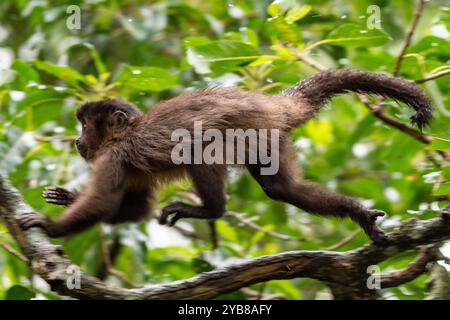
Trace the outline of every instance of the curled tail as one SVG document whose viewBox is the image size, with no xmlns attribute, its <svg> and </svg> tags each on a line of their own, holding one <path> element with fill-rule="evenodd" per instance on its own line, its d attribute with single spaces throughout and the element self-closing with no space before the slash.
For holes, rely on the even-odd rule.
<svg viewBox="0 0 450 320">
<path fill-rule="evenodd" d="M 411 118 L 411 122 L 421 128 L 428 124 L 432 116 L 432 107 L 430 101 L 418 85 L 405 79 L 396 77 L 389 76 L 384 74 L 346 69 L 339 69 L 320 72 L 285 90 L 282 94 L 294 96 L 299 96 L 307 101 L 313 106 L 310 113 L 311 117 L 318 111 L 325 101 L 331 98 L 332 96 L 349 92 L 376 94 L 404 102 L 415 110 L 415 114 Z"/>
</svg>

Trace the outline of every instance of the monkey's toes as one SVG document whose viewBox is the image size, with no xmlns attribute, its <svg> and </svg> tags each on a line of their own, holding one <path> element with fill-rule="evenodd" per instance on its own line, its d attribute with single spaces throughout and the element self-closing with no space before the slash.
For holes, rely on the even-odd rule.
<svg viewBox="0 0 450 320">
<path fill-rule="evenodd" d="M 386 212 L 385 212 L 381 210 L 373 209 L 368 211 L 367 215 L 370 220 L 375 221 L 378 217 L 382 217 L 386 215 Z"/>
<path fill-rule="evenodd" d="M 367 210 L 362 221 L 361 222 L 361 226 L 372 241 L 379 244 L 385 243 L 387 240 L 387 236 L 384 231 L 377 226 L 375 222 L 378 217 L 381 217 L 386 215 L 385 211 L 374 209 L 372 210 Z"/>
<path fill-rule="evenodd" d="M 168 217 L 170 213 L 163 212 L 163 214 L 162 212 L 158 219 L 159 224 L 163 225 L 167 224 Z"/>
<path fill-rule="evenodd" d="M 161 225 L 165 225 L 172 226 L 181 218 L 183 217 L 182 210 L 182 206 L 185 205 L 181 202 L 175 202 L 167 206 L 162 209 L 162 212 L 158 220 Z M 169 217 L 171 217 L 170 221 Z"/>
<path fill-rule="evenodd" d="M 384 244 L 387 242 L 388 238 L 387 234 L 382 230 L 375 226 L 372 229 L 370 233 L 368 233 L 368 234 L 371 240 L 375 243 L 380 244 Z"/>
</svg>

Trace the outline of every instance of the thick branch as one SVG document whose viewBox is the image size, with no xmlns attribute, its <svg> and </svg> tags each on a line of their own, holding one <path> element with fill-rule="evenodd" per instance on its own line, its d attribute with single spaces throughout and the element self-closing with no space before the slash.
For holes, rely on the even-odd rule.
<svg viewBox="0 0 450 320">
<path fill-rule="evenodd" d="M 405 268 L 400 270 L 394 271 L 384 275 L 381 280 L 381 286 L 384 288 L 395 287 L 410 281 L 416 278 L 427 271 L 427 266 L 431 261 L 435 261 L 439 248 L 439 244 L 430 248 L 426 248 L 422 249 L 420 253 L 412 263 Z"/>
<path fill-rule="evenodd" d="M 307 277 L 325 281 L 339 297 L 352 298 L 377 298 L 376 292 L 366 289 L 367 267 L 380 262 L 402 251 L 413 249 L 421 245 L 436 243 L 450 238 L 450 219 L 441 217 L 423 221 L 410 220 L 389 235 L 389 242 L 384 246 L 370 244 L 354 250 L 345 252 L 315 251 L 300 251 L 288 252 L 251 259 L 196 276 L 190 279 L 132 289 L 119 288 L 108 285 L 93 277 L 81 272 L 81 288 L 69 289 L 67 283 L 74 275 L 68 272 L 68 267 L 73 266 L 72 262 L 65 256 L 61 247 L 52 244 L 42 231 L 36 227 L 23 232 L 19 227 L 16 220 L 24 213 L 30 210 L 10 184 L 0 177 L 0 216 L 28 259 L 31 270 L 49 283 L 55 292 L 77 298 L 98 299 L 209 299 L 260 282 L 276 279 L 291 279 L 297 277 Z"/>
</svg>

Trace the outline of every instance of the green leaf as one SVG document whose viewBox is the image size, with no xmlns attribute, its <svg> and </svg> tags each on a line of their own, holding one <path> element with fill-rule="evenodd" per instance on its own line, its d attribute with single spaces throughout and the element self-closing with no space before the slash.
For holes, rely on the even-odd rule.
<svg viewBox="0 0 450 320">
<path fill-rule="evenodd" d="M 348 47 L 359 47 L 363 46 L 368 47 L 373 47 L 382 45 L 388 41 L 389 37 L 384 31 L 377 29 L 366 29 L 364 25 L 350 23 L 348 24 L 344 24 L 340 26 L 330 33 L 326 40 L 321 41 L 321 43 L 333 44 L 334 45 Z"/>
<path fill-rule="evenodd" d="M 408 48 L 407 53 L 419 53 L 424 56 L 428 58 L 435 57 L 444 62 L 450 60 L 450 42 L 446 39 L 434 36 L 428 36 L 419 40 L 416 44 L 412 45 Z"/>
<path fill-rule="evenodd" d="M 139 23 L 121 15 L 118 16 L 119 20 L 124 28 L 125 29 L 129 32 L 132 37 L 138 40 L 144 40 L 146 37 L 148 33 L 143 24 Z"/>
<path fill-rule="evenodd" d="M 30 300 L 34 295 L 32 291 L 25 287 L 20 285 L 13 285 L 6 293 L 6 300 Z"/>
<path fill-rule="evenodd" d="M 18 59 L 16 59 L 12 65 L 11 68 L 14 70 L 22 77 L 26 80 L 29 81 L 39 82 L 40 78 L 39 79 L 39 74 L 33 68 L 30 64 L 22 60 Z"/>
<path fill-rule="evenodd" d="M 450 194 L 450 182 L 445 183 L 439 185 L 439 186 L 433 193 L 434 196 L 449 196 Z"/>
<path fill-rule="evenodd" d="M 300 299 L 300 294 L 299 290 L 295 287 L 292 281 L 286 280 L 281 280 L 277 281 L 272 281 L 267 284 L 269 288 L 277 293 L 283 294 L 285 296 L 289 299 L 293 300 L 297 300 Z"/>
<path fill-rule="evenodd" d="M 296 7 L 294 8 L 289 10 L 286 15 L 285 20 L 289 24 L 301 19 L 307 15 L 311 9 L 312 7 L 309 5 L 302 5 L 304 6 Z"/>
<path fill-rule="evenodd" d="M 264 31 L 265 35 L 272 40 L 273 43 L 281 43 L 285 42 L 289 43 L 293 45 L 299 45 L 303 43 L 303 38 L 301 30 L 297 25 L 288 23 L 285 20 L 282 16 L 281 16 L 267 20 Z"/>
<path fill-rule="evenodd" d="M 234 243 L 238 243 L 238 239 L 237 234 L 233 227 L 232 227 L 226 222 L 222 220 L 218 220 L 216 223 L 217 231 L 224 239 L 230 241 Z"/>
<path fill-rule="evenodd" d="M 212 41 L 208 38 L 203 36 L 199 36 L 195 37 L 191 36 L 189 37 L 185 37 L 183 40 L 183 46 L 186 47 L 190 47 L 197 46 L 210 43 Z"/>
<path fill-rule="evenodd" d="M 52 102 L 58 102 L 62 100 L 67 97 L 67 93 L 50 89 L 37 89 L 27 93 L 26 97 L 18 103 L 19 109 L 29 108 L 31 107 L 35 107 L 42 104 L 46 104 Z"/>
<path fill-rule="evenodd" d="M 154 91 L 156 92 L 165 90 L 175 86 L 178 82 L 178 77 L 166 70 L 158 67 L 141 67 L 125 65 L 122 69 L 115 81 L 115 83 L 123 86 L 123 87 L 141 91 Z"/>
<path fill-rule="evenodd" d="M 267 7 L 267 13 L 272 16 L 278 16 L 281 12 L 281 7 L 279 3 L 281 1 L 275 0 Z"/>
<path fill-rule="evenodd" d="M 70 50 L 80 48 L 86 49 L 93 60 L 97 71 L 100 76 L 108 72 L 105 65 L 96 49 L 92 44 L 88 43 L 81 43 L 73 46 L 68 49 Z"/>
<path fill-rule="evenodd" d="M 201 74 L 213 72 L 218 73 L 223 73 L 235 70 L 238 67 L 246 64 L 260 57 L 260 53 L 255 48 L 248 44 L 240 41 L 230 40 L 223 40 L 219 41 L 212 41 L 208 43 L 189 47 L 187 50 L 187 57 L 188 61 L 194 68 L 196 72 Z"/>
<path fill-rule="evenodd" d="M 68 84 L 75 87 L 79 87 L 79 82 L 84 82 L 85 80 L 84 76 L 77 71 L 67 66 L 56 65 L 45 61 L 35 60 L 33 62 L 36 67 L 40 70 L 50 74 L 57 78 L 62 80 Z"/>
<path fill-rule="evenodd" d="M 206 260 L 198 258 L 194 258 L 192 261 L 192 267 L 195 271 L 197 273 L 207 272 L 213 270 L 214 268 L 214 266 Z"/>
<path fill-rule="evenodd" d="M 450 151 L 450 140 L 445 139 L 441 138 L 434 138 L 430 145 L 427 147 L 431 150 L 446 150 Z"/>
</svg>

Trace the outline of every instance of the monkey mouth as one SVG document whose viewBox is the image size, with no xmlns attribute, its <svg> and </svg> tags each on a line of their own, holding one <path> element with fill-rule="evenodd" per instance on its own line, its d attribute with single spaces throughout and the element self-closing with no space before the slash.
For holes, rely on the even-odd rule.
<svg viewBox="0 0 450 320">
<path fill-rule="evenodd" d="M 86 148 L 77 147 L 79 153 L 83 158 L 87 160 L 88 153 Z"/>
</svg>

